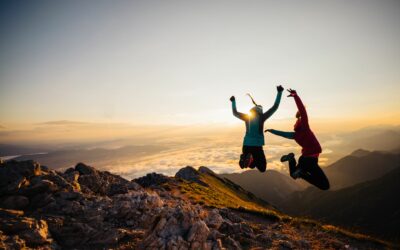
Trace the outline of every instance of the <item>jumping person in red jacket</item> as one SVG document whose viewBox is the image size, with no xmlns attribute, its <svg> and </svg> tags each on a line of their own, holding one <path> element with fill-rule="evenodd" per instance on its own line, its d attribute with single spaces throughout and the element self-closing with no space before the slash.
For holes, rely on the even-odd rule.
<svg viewBox="0 0 400 250">
<path fill-rule="evenodd" d="M 299 159 L 299 162 L 296 167 L 296 160 L 293 153 L 288 154 L 281 157 L 281 162 L 289 161 L 289 166 L 290 176 L 295 179 L 301 178 L 323 190 L 328 190 L 330 186 L 327 178 L 318 164 L 318 159 L 319 155 L 322 151 L 320 144 L 314 134 L 311 130 L 309 124 L 306 110 L 300 98 L 297 94 L 295 90 L 289 89 L 288 90 L 290 94 L 288 97 L 294 97 L 294 99 L 298 109 L 296 116 L 297 120 L 294 126 L 294 132 L 286 132 L 270 129 L 264 131 L 286 138 L 295 140 L 302 148 L 302 154 Z"/>
</svg>

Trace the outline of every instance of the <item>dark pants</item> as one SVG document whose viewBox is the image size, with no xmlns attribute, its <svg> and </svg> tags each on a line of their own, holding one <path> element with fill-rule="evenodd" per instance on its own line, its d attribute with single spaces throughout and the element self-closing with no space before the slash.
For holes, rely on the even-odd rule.
<svg viewBox="0 0 400 250">
<path fill-rule="evenodd" d="M 265 172 L 267 163 L 266 160 L 266 158 L 262 146 L 246 146 L 244 145 L 242 149 L 243 156 L 244 155 L 246 155 L 250 153 L 252 154 L 253 160 L 252 165 L 251 163 L 250 168 L 255 168 L 255 167 L 261 172 Z"/>
<path fill-rule="evenodd" d="M 294 171 L 298 168 L 302 169 L 300 177 L 308 182 L 313 185 L 323 190 L 327 190 L 331 187 L 330 186 L 329 182 L 326 176 L 318 164 L 318 158 L 316 157 L 308 157 L 300 156 L 299 161 L 299 162 L 296 167 L 296 160 L 294 159 L 289 161 L 289 166 L 290 174 L 292 175 Z"/>
</svg>

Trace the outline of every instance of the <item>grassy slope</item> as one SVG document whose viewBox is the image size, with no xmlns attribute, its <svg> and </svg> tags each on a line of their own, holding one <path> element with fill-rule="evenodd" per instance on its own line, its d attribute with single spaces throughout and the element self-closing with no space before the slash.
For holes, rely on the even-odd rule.
<svg viewBox="0 0 400 250">
<path fill-rule="evenodd" d="M 179 187 L 182 193 L 186 193 L 190 199 L 197 203 L 206 205 L 211 207 L 239 209 L 256 212 L 264 214 L 274 220 L 278 220 L 285 216 L 278 212 L 271 206 L 267 203 L 257 198 L 250 193 L 247 192 L 235 184 L 225 180 L 216 178 L 213 176 L 206 174 L 201 174 L 201 180 L 209 185 L 209 188 L 196 183 L 183 182 Z"/>
<path fill-rule="evenodd" d="M 173 187 L 168 184 L 170 188 L 177 190 L 181 195 L 189 199 L 193 202 L 211 207 L 227 208 L 260 216 L 270 221 L 280 221 L 295 227 L 300 227 L 327 232 L 338 237 L 348 237 L 355 240 L 364 241 L 368 241 L 374 244 L 383 245 L 387 247 L 394 247 L 390 243 L 365 235 L 348 231 L 331 225 L 324 225 L 316 221 L 297 217 L 293 217 L 283 214 L 267 203 L 259 199 L 239 186 L 227 180 L 208 174 L 201 173 L 200 176 L 200 180 L 208 184 L 208 187 L 192 182 L 181 180 L 177 186 Z"/>
</svg>

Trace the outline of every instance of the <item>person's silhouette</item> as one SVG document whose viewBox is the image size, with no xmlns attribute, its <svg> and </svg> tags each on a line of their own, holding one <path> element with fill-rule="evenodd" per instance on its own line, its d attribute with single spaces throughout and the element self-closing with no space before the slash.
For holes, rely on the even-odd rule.
<svg viewBox="0 0 400 250">
<path fill-rule="evenodd" d="M 263 112 L 262 106 L 257 104 L 251 96 L 249 95 L 254 105 L 249 114 L 246 114 L 238 112 L 236 106 L 236 101 L 234 95 L 229 99 L 232 103 L 232 107 L 233 115 L 240 119 L 244 121 L 246 126 L 246 131 L 245 136 L 243 142 L 242 153 L 240 157 L 239 164 L 241 168 L 252 168 L 256 167 L 261 172 L 265 172 L 267 163 L 263 149 L 263 145 L 265 144 L 263 131 L 264 123 L 268 118 L 272 116 L 279 106 L 283 90 L 284 90 L 282 86 L 277 86 L 277 95 L 275 101 L 273 105 L 269 110 L 264 113 Z"/>
<path fill-rule="evenodd" d="M 305 108 L 300 98 L 295 90 L 288 89 L 289 93 L 290 93 L 288 97 L 293 97 L 298 109 L 296 116 L 297 120 L 294 126 L 294 132 L 286 132 L 272 129 L 268 129 L 265 131 L 282 137 L 295 140 L 302 148 L 302 153 L 297 164 L 293 153 L 288 154 L 281 157 L 281 162 L 289 161 L 289 168 L 290 176 L 295 179 L 297 178 L 301 178 L 323 190 L 328 190 L 330 187 L 329 181 L 318 164 L 319 154 L 323 151 L 316 137 L 310 128 L 308 120 L 308 116 Z"/>
</svg>

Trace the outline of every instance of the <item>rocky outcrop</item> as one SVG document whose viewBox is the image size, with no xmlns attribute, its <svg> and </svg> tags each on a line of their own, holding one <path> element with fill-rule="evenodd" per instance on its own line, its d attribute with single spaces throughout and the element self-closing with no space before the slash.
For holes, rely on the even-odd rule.
<svg viewBox="0 0 400 250">
<path fill-rule="evenodd" d="M 55 249 L 60 248 L 112 248 L 117 249 L 126 247 L 130 248 L 153 249 L 223 249 L 225 244 L 239 247 L 239 243 L 218 231 L 225 221 L 218 208 L 210 210 L 198 205 L 194 205 L 188 200 L 173 196 L 170 192 L 160 187 L 162 184 L 172 182 L 176 183 L 176 179 L 153 173 L 133 181 L 129 181 L 108 172 L 99 171 L 90 166 L 80 163 L 62 173 L 47 169 L 41 169 L 40 164 L 33 162 L 22 162 L 10 161 L 0 165 L 0 179 L 4 180 L 1 184 L 0 218 L 2 222 L 0 228 L 1 247 L 6 249 L 35 248 Z M 198 171 L 187 168 L 176 175 L 186 180 L 198 181 Z"/>
<path fill-rule="evenodd" d="M 162 206 L 162 202 L 156 194 L 150 194 L 142 189 L 137 183 L 128 181 L 111 173 L 98 171 L 91 167 L 81 163 L 74 168 L 61 173 L 45 168 L 41 169 L 40 164 L 31 161 L 23 162 L 10 161 L 0 165 L 0 199 L 1 237 L 4 248 L 15 249 L 26 247 L 46 247 L 52 249 L 59 245 L 66 248 L 80 246 L 117 245 L 122 238 L 137 237 L 143 237 L 143 233 L 137 233 L 137 229 L 125 229 L 120 227 L 129 224 L 129 221 L 136 221 L 130 224 L 142 225 L 143 219 L 150 218 L 157 212 L 156 208 Z"/>
<path fill-rule="evenodd" d="M 2 238 L 3 248 L 15 249 L 22 248 L 26 246 L 50 245 L 54 242 L 50 235 L 47 222 L 44 220 L 40 220 L 29 217 L 26 217 L 22 211 L 14 210 L 9 210 L 0 208 L 0 217 L 1 221 L 0 226 L 0 237 Z"/>
<path fill-rule="evenodd" d="M 304 231 L 304 227 L 299 230 L 281 221 L 273 221 L 260 218 L 252 219 L 242 211 L 223 208 L 212 208 L 194 203 L 173 187 L 181 184 L 192 185 L 192 182 L 200 183 L 205 190 L 207 184 L 202 181 L 202 174 L 216 175 L 203 167 L 200 172 L 190 167 L 186 167 L 177 173 L 177 178 L 169 177 L 153 173 L 132 181 L 126 180 L 116 175 L 80 163 L 62 173 L 41 167 L 38 163 L 30 161 L 23 162 L 10 161 L 0 163 L 0 249 L 200 249 L 207 250 L 230 249 L 261 249 L 265 248 L 282 249 L 294 248 L 301 249 L 313 249 L 312 240 L 317 239 L 325 244 L 318 243 L 316 247 L 327 248 L 334 248 L 340 244 L 341 249 L 345 244 L 341 241 L 329 240 L 324 233 L 307 232 L 308 239 L 303 239 L 299 233 Z M 297 235 L 291 239 L 285 235 Z"/>
<path fill-rule="evenodd" d="M 190 166 L 187 166 L 187 167 L 180 169 L 175 175 L 176 178 L 180 178 L 191 182 L 195 182 L 199 184 L 204 186 L 208 186 L 208 184 L 201 180 L 200 175 L 200 174 L 197 170 Z"/>
<path fill-rule="evenodd" d="M 139 184 L 143 187 L 156 187 L 164 183 L 171 181 L 171 178 L 161 174 L 153 173 L 148 173 L 147 175 L 136 179 L 134 181 Z"/>
</svg>

